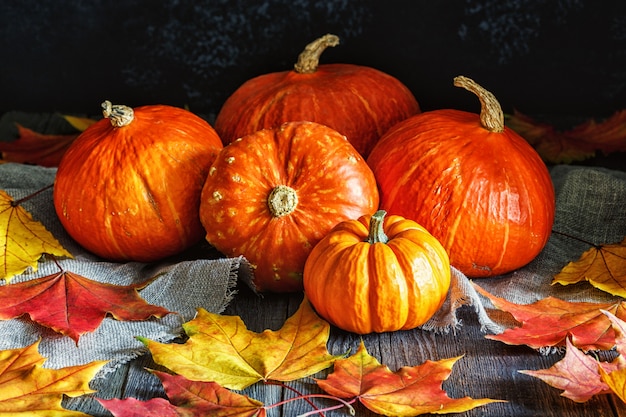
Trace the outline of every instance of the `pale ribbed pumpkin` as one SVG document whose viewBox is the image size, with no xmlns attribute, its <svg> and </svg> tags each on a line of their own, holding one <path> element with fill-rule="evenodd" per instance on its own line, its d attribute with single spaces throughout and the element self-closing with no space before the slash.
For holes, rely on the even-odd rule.
<svg viewBox="0 0 626 417">
<path fill-rule="evenodd" d="M 431 318 L 444 302 L 449 289 L 451 271 L 447 253 L 435 237 L 417 223 L 399 216 L 385 216 L 385 212 L 381 210 L 372 215 L 361 216 L 358 220 L 350 220 L 339 223 L 313 249 L 306 262 L 304 270 L 304 285 L 305 295 L 320 316 L 341 329 L 360 334 L 412 329 L 423 324 Z"/>
<path fill-rule="evenodd" d="M 550 235 L 555 213 L 555 196 L 551 178 L 546 166 L 535 150 L 519 135 L 504 125 L 503 113 L 494 95 L 466 77 L 455 77 L 455 84 L 477 94 L 482 106 L 480 114 L 450 109 L 429 111 L 400 122 L 386 133 L 377 144 L 368 158 L 368 163 L 375 173 L 381 194 L 381 209 L 415 220 L 436 236 L 449 253 L 451 264 L 470 277 L 486 277 L 510 272 L 525 265 L 536 257 L 546 244 Z"/>
<path fill-rule="evenodd" d="M 149 105 L 136 108 L 114 105 L 107 101 L 103 105 L 104 118 L 89 127 L 72 143 L 59 164 L 53 191 L 54 205 L 58 216 L 67 233 L 86 249 L 103 258 L 116 261 L 155 261 L 180 252 L 201 241 L 204 233 L 198 214 L 201 191 L 210 166 L 223 144 L 215 130 L 202 118 L 184 109 L 162 105 Z"/>
</svg>

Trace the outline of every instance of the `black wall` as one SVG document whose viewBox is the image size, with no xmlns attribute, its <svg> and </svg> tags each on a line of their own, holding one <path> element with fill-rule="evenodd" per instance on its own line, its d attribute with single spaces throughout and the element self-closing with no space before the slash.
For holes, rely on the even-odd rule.
<svg viewBox="0 0 626 417">
<path fill-rule="evenodd" d="M 105 99 L 133 106 L 160 103 L 189 107 L 194 112 L 208 116 L 216 114 L 226 97 L 247 79 L 263 73 L 290 69 L 304 45 L 324 33 L 337 33 L 343 42 L 323 55 L 322 63 L 343 62 L 372 66 L 396 76 L 412 90 L 425 110 L 447 107 L 477 110 L 478 102 L 466 92 L 452 86 L 452 77 L 462 74 L 471 77 L 497 95 L 507 113 L 515 108 L 527 114 L 602 118 L 626 106 L 626 0 L 388 0 L 384 1 L 332 0 L 203 0 L 128 0 L 124 1 L 16 0 L 0 4 L 0 114 L 10 110 L 98 114 L 100 103 Z"/>
</svg>

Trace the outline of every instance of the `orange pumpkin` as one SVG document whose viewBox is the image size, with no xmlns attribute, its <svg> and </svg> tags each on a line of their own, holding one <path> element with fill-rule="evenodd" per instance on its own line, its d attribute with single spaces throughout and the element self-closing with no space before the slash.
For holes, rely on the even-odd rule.
<svg viewBox="0 0 626 417">
<path fill-rule="evenodd" d="M 339 38 L 334 35 L 326 35 L 309 44 L 300 56 L 293 70 L 265 74 L 249 80 L 242 85 L 226 100 L 216 118 L 215 127 L 225 144 L 261 129 L 276 127 L 285 122 L 306 120 L 326 125 L 345 135 L 360 154 L 366 157 L 380 136 L 394 124 L 421 111 L 418 103 L 409 89 L 397 79 L 378 70 L 365 66 L 346 64 L 332 64 L 318 65 L 320 56 L 324 49 L 338 44 Z"/>
<path fill-rule="evenodd" d="M 70 236 L 86 249 L 106 259 L 118 261 L 154 261 L 180 252 L 201 240 L 204 233 L 198 214 L 201 190 L 210 165 L 223 145 L 215 130 L 205 121 L 187 110 L 163 105 L 150 105 L 133 109 L 126 106 L 113 106 L 107 100 L 103 105 L 104 118 L 87 128 L 71 145 L 59 164 L 53 194 L 55 209 L 62 224 Z"/>
<path fill-rule="evenodd" d="M 374 211 L 378 207 L 379 199 L 374 176 L 366 162 L 342 135 L 327 126 L 311 122 L 288 122 L 277 128 L 262 130 L 242 138 L 224 147 L 212 165 L 203 190 L 200 211 L 201 220 L 206 230 L 206 240 L 221 252 L 229 256 L 245 256 L 254 268 L 254 284 L 259 291 L 289 292 L 302 290 L 302 274 L 306 258 L 315 244 L 338 222 Z"/>
<path fill-rule="evenodd" d="M 376 176 L 381 194 L 381 209 L 415 220 L 437 237 L 449 253 L 451 264 L 470 277 L 482 277 L 504 274 L 523 266 L 535 258 L 545 245 L 550 235 L 555 213 L 555 199 L 553 185 L 546 166 L 537 153 L 521 136 L 505 126 L 501 108 L 495 96 L 468 78 L 456 77 L 455 84 L 477 94 L 482 106 L 480 115 L 469 112 L 447 109 L 426 112 L 401 122 L 388 131 L 373 150 L 368 161 Z"/>
<path fill-rule="evenodd" d="M 450 285 L 450 266 L 447 254 L 437 239 L 417 223 L 399 216 L 385 216 L 386 212 L 379 210 L 372 216 L 368 215 L 339 223 L 313 249 L 306 262 L 304 272 L 304 285 L 305 295 L 320 316 L 341 329 L 361 334 L 412 329 L 423 324 L 431 318 L 444 302 Z"/>
</svg>

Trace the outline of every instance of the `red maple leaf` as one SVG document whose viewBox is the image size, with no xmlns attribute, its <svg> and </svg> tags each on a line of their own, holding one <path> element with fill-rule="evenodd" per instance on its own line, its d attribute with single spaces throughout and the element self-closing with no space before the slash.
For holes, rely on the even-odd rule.
<svg viewBox="0 0 626 417">
<path fill-rule="evenodd" d="M 69 146 L 78 136 L 80 132 L 73 134 L 42 134 L 34 131 L 19 124 L 16 124 L 18 129 L 18 139 L 11 142 L 0 141 L 0 153 L 3 161 L 38 165 L 50 167 L 56 167 Z"/>
<path fill-rule="evenodd" d="M 485 336 L 490 339 L 513 345 L 526 345 L 535 349 L 565 345 L 565 340 L 570 337 L 573 345 L 584 350 L 594 350 L 611 349 L 615 344 L 615 334 L 610 321 L 602 311 L 607 311 L 621 318 L 626 317 L 626 305 L 624 301 L 618 301 L 606 303 L 576 302 L 570 302 L 551 297 L 547 297 L 530 304 L 524 305 L 512 303 L 503 298 L 497 297 L 489 293 L 474 283 L 476 290 L 487 298 L 499 309 L 510 313 L 521 326 L 510 328 L 499 334 Z"/>
<path fill-rule="evenodd" d="M 55 331 L 70 337 L 77 342 L 82 334 L 95 330 L 109 313 L 116 320 L 130 321 L 145 320 L 152 316 L 160 318 L 169 313 L 165 308 L 149 304 L 139 296 L 138 291 L 147 284 L 123 286 L 97 282 L 68 271 L 60 272 L 39 278 L 19 283 L 0 286 L 0 319 L 6 320 L 16 318 L 26 314 L 34 321 Z"/>
</svg>

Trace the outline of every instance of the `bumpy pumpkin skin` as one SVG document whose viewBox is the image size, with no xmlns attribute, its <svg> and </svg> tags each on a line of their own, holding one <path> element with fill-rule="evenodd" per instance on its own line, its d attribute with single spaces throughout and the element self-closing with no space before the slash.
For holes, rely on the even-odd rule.
<svg viewBox="0 0 626 417">
<path fill-rule="evenodd" d="M 378 143 L 368 159 L 377 179 L 381 195 L 381 209 L 415 220 L 437 237 L 449 253 L 451 264 L 470 277 L 486 277 L 507 273 L 523 266 L 535 258 L 547 243 L 554 219 L 555 205 L 553 185 L 547 168 L 536 152 L 524 139 L 508 128 L 501 132 L 490 132 L 483 127 L 478 114 L 456 110 L 435 110 L 409 118 L 390 129 Z"/>
<path fill-rule="evenodd" d="M 244 137 L 224 147 L 212 165 L 203 190 L 200 208 L 200 218 L 206 230 L 206 240 L 221 252 L 229 256 L 245 256 L 254 268 L 254 284 L 259 291 L 287 292 L 302 290 L 302 275 L 305 261 L 313 246 L 338 222 L 376 211 L 379 203 L 378 191 L 373 173 L 365 161 L 344 137 L 332 129 L 314 122 L 289 122 L 276 129 L 265 129 Z M 270 203 L 273 191 L 291 189 L 293 193 L 280 195 L 273 203 L 287 202 L 296 203 L 292 210 L 276 210 Z"/>
<path fill-rule="evenodd" d="M 178 253 L 201 240 L 204 233 L 198 214 L 201 191 L 210 165 L 223 145 L 215 130 L 203 119 L 183 109 L 158 104 L 134 108 L 134 119 L 128 126 L 114 127 L 106 117 L 92 125 L 80 135 L 67 151 L 59 165 L 54 187 L 54 203 L 57 214 L 66 231 L 84 248 L 103 258 L 116 261 L 133 261 L 150 262 Z"/>
<path fill-rule="evenodd" d="M 369 243 L 368 236 L 372 216 L 366 215 L 358 219 L 341 222 L 317 244 L 306 261 L 304 272 L 304 290 L 306 296 L 319 315 L 341 329 L 360 334 L 414 329 L 428 321 L 445 301 L 450 284 L 450 266 L 447 253 L 438 241 L 425 229 L 415 222 L 399 216 L 388 216 L 384 218 L 383 229 L 389 240 L 385 242 Z"/>
<path fill-rule="evenodd" d="M 264 128 L 273 128 L 285 122 L 303 120 L 316 122 L 331 127 L 344 135 L 362 156 L 366 157 L 382 134 L 396 123 L 420 112 L 419 104 L 408 88 L 394 77 L 373 68 L 348 64 L 326 64 L 320 65 L 314 73 L 299 73 L 294 70 L 265 74 L 249 80 L 242 85 L 226 100 L 215 121 L 215 128 L 225 145 L 238 138 Z"/>
</svg>

